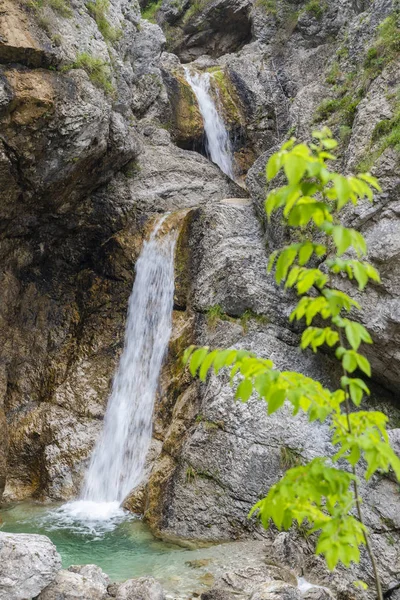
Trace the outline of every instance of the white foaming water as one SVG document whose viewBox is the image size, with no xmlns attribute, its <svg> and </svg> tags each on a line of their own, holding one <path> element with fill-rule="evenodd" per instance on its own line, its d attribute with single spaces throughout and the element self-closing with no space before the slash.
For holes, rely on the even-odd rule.
<svg viewBox="0 0 400 600">
<path fill-rule="evenodd" d="M 165 217 L 159 223 L 144 246 L 136 265 L 136 277 L 129 301 L 124 348 L 114 380 L 105 415 L 103 430 L 94 450 L 84 483 L 80 499 L 66 504 L 51 514 L 53 519 L 57 516 L 58 524 L 63 527 L 70 527 L 78 523 L 91 532 L 95 530 L 106 531 L 112 529 L 127 516 L 127 511 L 121 508 L 121 501 L 142 481 L 146 456 L 151 442 L 153 409 L 161 367 L 171 333 L 174 284 L 174 257 L 175 233 L 157 236 Z"/>
<path fill-rule="evenodd" d="M 211 94 L 210 77 L 210 73 L 203 73 L 195 72 L 191 73 L 188 67 L 184 67 L 185 77 L 192 89 L 197 99 L 200 111 L 203 119 L 208 151 L 210 159 L 219 166 L 222 171 L 232 179 L 235 179 L 233 169 L 233 153 L 229 135 Z"/>
</svg>

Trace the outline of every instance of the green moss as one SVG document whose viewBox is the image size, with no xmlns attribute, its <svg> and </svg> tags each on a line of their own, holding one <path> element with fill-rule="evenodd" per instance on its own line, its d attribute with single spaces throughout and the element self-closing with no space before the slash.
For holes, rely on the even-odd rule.
<svg viewBox="0 0 400 600">
<path fill-rule="evenodd" d="M 146 5 L 145 9 L 142 12 L 142 18 L 149 21 L 153 23 L 156 23 L 155 17 L 162 4 L 162 0 L 153 0 L 153 1 Z"/>
<path fill-rule="evenodd" d="M 110 81 L 110 68 L 109 63 L 99 58 L 93 56 L 86 52 L 77 55 L 75 62 L 67 68 L 82 68 L 87 72 L 91 81 L 98 87 L 102 88 L 106 93 L 111 94 L 115 91 Z"/>
<path fill-rule="evenodd" d="M 122 29 L 117 29 L 111 26 L 108 20 L 107 15 L 109 11 L 109 0 L 94 0 L 96 1 L 91 1 L 86 4 L 88 10 L 91 15 L 95 20 L 99 30 L 103 36 L 104 39 L 112 43 L 116 42 L 121 37 L 122 33 Z"/>
<path fill-rule="evenodd" d="M 224 119 L 229 124 L 238 124 L 242 123 L 243 119 L 239 108 L 240 102 L 227 74 L 223 69 L 212 67 L 213 68 L 206 70 L 212 74 L 211 81 L 211 87 L 215 94 L 216 100 L 222 107 Z"/>
</svg>

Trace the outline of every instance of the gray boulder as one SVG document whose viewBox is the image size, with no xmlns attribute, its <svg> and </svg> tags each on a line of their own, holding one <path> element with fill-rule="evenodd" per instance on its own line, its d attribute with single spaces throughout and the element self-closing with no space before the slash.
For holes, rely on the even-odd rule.
<svg viewBox="0 0 400 600">
<path fill-rule="evenodd" d="M 36 600 L 104 600 L 109 597 L 107 592 L 107 588 L 104 582 L 100 579 L 96 568 L 84 571 L 85 575 L 78 573 L 63 570 L 58 573 L 54 581 L 44 589 Z M 89 578 L 93 575 L 94 579 Z M 93 565 L 88 566 L 93 567 Z"/>
<path fill-rule="evenodd" d="M 127 580 L 119 586 L 116 596 L 116 600 L 165 600 L 165 595 L 162 586 L 153 577 L 143 577 L 143 578 Z"/>
<path fill-rule="evenodd" d="M 46 536 L 29 534 L 15 534 L 0 532 L 0 600 L 25 600 L 35 597 L 56 578 L 57 573 L 61 567 L 61 558 L 54 545 Z"/>
</svg>

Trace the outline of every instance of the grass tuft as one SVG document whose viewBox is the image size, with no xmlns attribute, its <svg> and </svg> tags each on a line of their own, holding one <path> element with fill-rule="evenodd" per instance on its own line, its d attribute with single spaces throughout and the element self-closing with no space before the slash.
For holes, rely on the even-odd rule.
<svg viewBox="0 0 400 600">
<path fill-rule="evenodd" d="M 99 30 L 106 41 L 113 43 L 119 40 L 122 34 L 122 30 L 111 26 L 107 17 L 109 9 L 109 0 L 96 0 L 94 1 L 89 1 L 86 5 L 89 12 L 96 22 Z M 61 0 L 54 0 L 59 1 Z"/>
<path fill-rule="evenodd" d="M 153 0 L 148 4 L 142 12 L 142 18 L 149 21 L 149 22 L 156 23 L 156 15 L 162 4 L 162 0 Z"/>
<path fill-rule="evenodd" d="M 91 81 L 98 87 L 102 88 L 107 94 L 114 94 L 114 89 L 110 81 L 110 68 L 109 63 L 99 58 L 93 56 L 86 52 L 77 55 L 76 59 L 71 67 L 76 69 L 81 68 L 87 72 Z"/>
</svg>

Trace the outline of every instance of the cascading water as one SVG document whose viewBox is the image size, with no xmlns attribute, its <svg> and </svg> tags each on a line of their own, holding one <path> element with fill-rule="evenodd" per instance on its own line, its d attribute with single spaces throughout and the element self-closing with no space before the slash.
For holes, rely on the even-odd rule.
<svg viewBox="0 0 400 600">
<path fill-rule="evenodd" d="M 185 77 L 188 83 L 191 87 L 197 99 L 203 120 L 207 146 L 207 151 L 211 160 L 219 166 L 222 171 L 232 179 L 235 179 L 233 165 L 233 152 L 229 136 L 226 128 L 211 94 L 210 73 L 203 73 L 195 72 L 191 73 L 188 67 L 184 67 Z"/>
<path fill-rule="evenodd" d="M 171 333 L 174 284 L 174 258 L 175 236 L 173 232 L 163 235 L 158 235 L 163 220 L 161 220 L 144 246 L 136 265 L 136 276 L 129 302 L 124 347 L 113 383 L 104 420 L 103 430 L 92 455 L 80 499 L 66 504 L 57 511 L 65 526 L 71 525 L 71 521 L 117 520 L 125 514 L 120 506 L 126 495 L 142 481 L 146 456 L 151 442 L 153 409 L 161 367 Z"/>
</svg>

